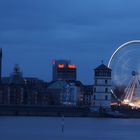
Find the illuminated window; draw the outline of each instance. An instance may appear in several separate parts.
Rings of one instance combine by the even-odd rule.
[[[68,68],[73,69],[77,68],[76,67],[75,65],[68,65]]]
[[[59,63],[58,68],[64,68],[64,64],[60,64]]]

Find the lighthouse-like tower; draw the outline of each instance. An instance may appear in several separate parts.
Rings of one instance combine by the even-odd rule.
[[[111,69],[106,66],[107,65],[102,64],[94,70],[94,80],[95,80],[94,82],[93,91],[92,106],[95,107],[99,108],[108,109],[111,107]]]

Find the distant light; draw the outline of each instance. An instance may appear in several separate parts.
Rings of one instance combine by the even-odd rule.
[[[60,64],[59,63],[58,68],[64,68],[64,64]]]
[[[134,107],[137,106],[133,103],[129,103],[130,106]]]
[[[74,65],[70,65],[69,63],[68,68],[71,69],[75,69],[77,67]]]
[[[130,100],[126,99],[124,99],[123,103],[125,104],[129,104],[130,102]]]

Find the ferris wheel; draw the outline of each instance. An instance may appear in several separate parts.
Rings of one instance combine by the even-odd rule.
[[[124,103],[131,103],[131,105],[133,101],[139,99],[140,101],[140,40],[132,40],[134,41],[130,41],[123,44],[115,50],[115,51],[112,55],[108,63],[108,67],[112,69],[112,81],[114,86],[122,86],[126,87],[125,90],[125,94],[123,100]]]
[[[119,86],[123,85],[127,85],[130,78],[131,79],[132,74],[131,76],[132,71],[136,71],[136,72],[140,73],[140,40],[132,40],[134,41],[130,41],[123,44],[115,50],[110,59],[108,63],[108,67],[112,69],[112,80],[114,85],[119,85]]]

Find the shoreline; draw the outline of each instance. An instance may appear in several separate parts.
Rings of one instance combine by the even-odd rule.
[[[118,109],[108,112],[91,112],[89,108],[90,107],[80,107],[62,106],[38,106],[20,105],[0,105],[0,116],[27,116],[44,117],[59,117],[63,116],[68,117],[79,117],[96,118],[119,118],[126,119],[124,118],[137,119],[135,118],[140,119],[140,110],[132,110],[124,108],[122,109]]]

